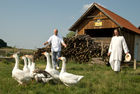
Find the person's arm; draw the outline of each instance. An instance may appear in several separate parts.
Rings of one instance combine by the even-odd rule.
[[[61,38],[61,43],[66,49],[67,46],[63,40],[63,38]]]
[[[46,45],[51,42],[52,38],[51,37],[48,39],[49,40],[45,42],[44,45]]]
[[[62,45],[66,48],[67,46],[63,41]]]
[[[112,38],[111,40],[108,52],[108,54],[106,55],[110,56],[112,51]]]
[[[43,44],[46,45],[49,43],[49,42],[48,41]]]
[[[129,53],[129,52],[126,42],[123,36],[122,43],[123,49],[126,55],[127,54]]]

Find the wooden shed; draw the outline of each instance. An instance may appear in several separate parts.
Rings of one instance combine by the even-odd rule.
[[[71,26],[69,30],[72,31],[76,32],[77,35],[81,35],[85,34],[89,35],[95,39],[97,41],[102,41],[104,43],[110,43],[111,37],[113,36],[113,32],[115,28],[120,28],[122,34],[125,38],[129,49],[133,59],[135,58],[138,61],[140,61],[140,29],[137,28],[127,20],[116,14],[107,9],[100,5],[96,3],[93,3],[83,15]]]

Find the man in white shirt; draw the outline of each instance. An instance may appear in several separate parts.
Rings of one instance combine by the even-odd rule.
[[[108,56],[110,56],[109,62],[111,66],[112,69],[116,72],[120,71],[120,64],[122,60],[122,53],[124,49],[124,53],[127,54],[128,54],[129,51],[125,40],[123,36],[120,36],[118,31],[116,28],[114,31],[114,36],[112,38],[109,49],[108,54]]]
[[[63,38],[58,35],[58,30],[56,29],[54,29],[54,35],[53,35],[49,38],[47,42],[44,43],[44,45],[49,44],[47,43],[51,44],[52,60],[54,70],[55,69],[57,69],[55,68],[59,69],[59,60],[58,59],[61,55],[61,43],[64,47],[68,47],[67,46],[63,40]]]

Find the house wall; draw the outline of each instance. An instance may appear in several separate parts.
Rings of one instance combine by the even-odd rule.
[[[134,58],[134,47],[135,37],[135,33],[129,30],[123,28],[121,32],[122,32],[122,34],[124,37],[126,41],[129,51],[130,55],[131,54],[133,60]]]
[[[135,42],[134,46],[135,44],[134,49],[135,47],[134,52],[134,58],[138,61],[140,61],[140,35],[135,35]]]

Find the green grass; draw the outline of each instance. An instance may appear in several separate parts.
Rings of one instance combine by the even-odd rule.
[[[67,63],[67,71],[71,73],[82,75],[85,77],[77,84],[73,86],[69,87],[67,87],[61,83],[57,84],[52,84],[50,83],[44,84],[33,82],[26,86],[19,86],[17,82],[11,77],[11,72],[14,65],[14,63],[10,62],[8,63],[0,62],[0,94],[140,94],[140,77],[139,72],[140,74],[140,69],[138,66],[137,70],[133,70],[131,67],[123,68],[121,72],[119,73],[118,74],[113,72],[110,67],[98,65],[80,64],[78,64],[72,61]],[[43,69],[44,67],[45,69],[45,62],[43,61],[37,61],[36,66]],[[21,69],[23,65],[23,64],[21,62],[20,67]]]

